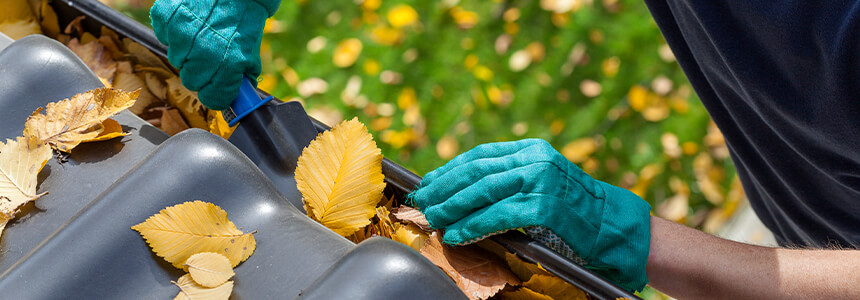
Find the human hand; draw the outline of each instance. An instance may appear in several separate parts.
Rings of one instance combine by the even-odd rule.
[[[545,141],[536,138],[511,142],[484,144],[458,156],[443,166],[427,174],[418,189],[408,196],[412,204],[424,213],[431,226],[436,229],[444,229],[443,241],[450,245],[465,245],[507,231],[521,228],[530,236],[563,255],[601,274],[629,290],[641,290],[647,282],[645,270],[650,242],[650,205],[630,191],[593,179],[555,150]]]
[[[202,104],[208,108],[218,110],[225,110],[237,96],[243,75],[256,79],[262,69],[259,55],[262,33],[266,18],[272,16],[278,8],[280,0],[243,0],[227,1],[205,0],[156,0],[150,11],[152,26],[159,41],[168,46],[168,59],[173,66],[180,70],[180,77],[184,86],[193,91],[198,91],[198,96]]]

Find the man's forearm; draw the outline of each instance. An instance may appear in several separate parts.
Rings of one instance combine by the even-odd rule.
[[[723,239],[652,216],[651,223],[652,236],[647,271],[651,286],[671,296],[683,299],[705,298],[710,299],[778,299],[795,298],[860,299],[860,250],[812,250],[769,248],[739,243]]]

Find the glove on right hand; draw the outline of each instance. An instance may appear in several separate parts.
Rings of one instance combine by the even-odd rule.
[[[226,110],[236,97],[244,75],[255,80],[261,71],[260,48],[262,33],[266,18],[272,16],[278,8],[281,0],[235,0],[229,1],[207,0],[156,0],[150,11],[152,26],[159,41],[168,46],[168,59],[173,66],[180,70],[180,77],[184,86],[193,91],[199,91],[198,96],[202,104],[208,108],[218,110]]]
[[[443,241],[450,245],[465,245],[512,229],[523,229],[533,238],[564,255],[603,275],[629,290],[641,290],[647,282],[645,269],[650,245],[650,205],[631,192],[593,179],[542,140],[530,139],[518,141],[481,145],[456,157],[445,165],[427,174],[418,189],[408,196],[413,205],[424,213],[432,228],[445,229]]]

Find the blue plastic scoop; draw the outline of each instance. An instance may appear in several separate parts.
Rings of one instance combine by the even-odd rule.
[[[273,98],[273,95],[263,99],[260,98],[250,80],[247,76],[243,76],[242,82],[240,86],[239,93],[237,97],[228,109],[222,112],[224,120],[227,122],[230,127],[235,126],[239,121],[241,119]]]

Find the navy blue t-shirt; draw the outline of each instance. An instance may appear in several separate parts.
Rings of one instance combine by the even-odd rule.
[[[701,100],[724,135],[733,160],[752,207],[762,221],[775,235],[780,245],[822,247],[827,246],[860,247],[860,0],[645,0],[665,38]]]

